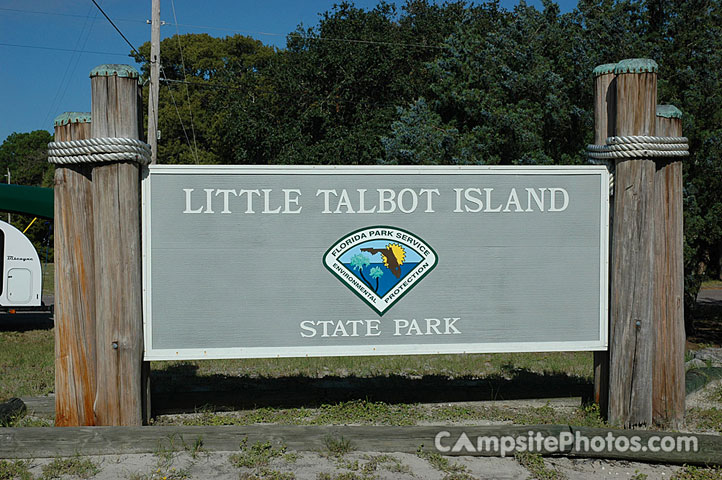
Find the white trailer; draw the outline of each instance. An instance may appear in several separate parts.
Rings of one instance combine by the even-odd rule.
[[[27,237],[19,230],[6,222],[0,221],[0,269],[2,276],[0,287],[0,309],[5,310],[28,307],[40,307],[42,303],[42,288],[41,265],[37,251]]]

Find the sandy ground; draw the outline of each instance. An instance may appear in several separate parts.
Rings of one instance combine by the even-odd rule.
[[[169,462],[154,454],[84,457],[92,460],[101,470],[94,478],[99,480],[124,479],[178,479],[285,478],[272,476],[272,471],[293,473],[294,477],[289,478],[318,480],[320,474],[329,474],[331,479],[340,474],[356,473],[357,477],[341,477],[365,479],[443,479],[447,474],[434,468],[425,460],[415,455],[398,453],[385,456],[392,459],[382,463],[372,471],[364,474],[363,467],[371,459],[382,454],[371,452],[352,452],[340,458],[329,458],[317,453],[298,453],[298,458],[293,461],[273,459],[268,466],[254,469],[236,468],[229,460],[233,452],[205,452],[192,459],[189,453],[177,453]],[[631,478],[640,473],[648,475],[650,479],[670,478],[680,467],[616,461],[603,461],[586,459],[546,458],[546,466],[561,473],[571,480],[621,478]],[[472,479],[524,479],[533,478],[530,473],[513,458],[448,457],[451,463],[463,465]],[[32,460],[31,471],[36,477],[42,475],[42,466],[50,463],[51,459]]]

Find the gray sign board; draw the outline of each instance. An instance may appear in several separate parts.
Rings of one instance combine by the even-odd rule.
[[[145,359],[149,360],[489,352],[603,350],[607,347],[607,301],[609,177],[605,167],[258,167],[236,166],[150,166],[143,181],[143,224]]]

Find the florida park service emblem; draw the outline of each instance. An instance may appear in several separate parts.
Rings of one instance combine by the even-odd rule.
[[[381,226],[373,226],[349,233],[333,244],[324,255],[324,264],[329,271],[380,315],[381,315],[407,293],[437,265],[437,254],[424,240],[409,232],[395,227]]]

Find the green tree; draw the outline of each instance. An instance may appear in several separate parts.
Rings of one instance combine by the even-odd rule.
[[[37,130],[29,133],[13,133],[6,138],[0,147],[0,172],[5,175],[10,171],[12,183],[22,185],[52,187],[54,167],[48,163],[48,143],[53,140],[52,134],[44,130]]]
[[[384,274],[381,268],[377,266],[372,268],[371,268],[369,273],[370,277],[376,280],[376,284],[375,291],[378,292],[379,288],[380,279]]]
[[[234,95],[244,96],[249,93],[246,77],[254,77],[262,66],[274,54],[274,50],[251,38],[239,35],[216,38],[206,34],[184,34],[167,38],[161,41],[161,86],[159,96],[159,127],[161,134],[158,149],[159,163],[194,163],[207,164],[234,163],[234,146],[226,142],[224,133],[227,117],[220,98],[226,89],[234,88]],[[136,61],[141,63],[141,82],[145,83],[149,76],[150,43],[146,42],[138,49],[141,55],[132,54]],[[231,74],[239,78],[238,82],[231,87],[226,83]],[[144,90],[144,98],[147,103],[148,91],[147,85]]]
[[[371,259],[366,255],[361,254],[357,254],[351,257],[351,265],[353,270],[358,270],[362,280],[369,288],[373,288],[370,283],[365,277],[363,273],[363,269],[371,264]]]
[[[305,163],[338,164],[374,164],[385,153],[380,138],[387,133],[396,111],[396,106],[405,104],[428,91],[430,77],[425,64],[443,53],[439,45],[464,15],[464,4],[459,2],[436,6],[427,1],[412,1],[405,4],[400,14],[393,5],[382,3],[367,11],[345,2],[322,14],[318,26],[308,29],[300,28],[288,36],[286,50],[278,52],[262,72],[267,94],[253,105],[248,99],[232,93],[227,97],[229,125],[226,142],[244,146],[237,151],[240,155],[255,152],[253,145],[249,146],[247,131],[268,133],[263,141],[269,155],[249,155],[236,161],[243,161],[261,158],[264,163],[298,164]]]
[[[8,136],[0,146],[0,172],[5,176],[9,170],[12,184],[32,186],[53,187],[54,167],[48,161],[48,143],[53,140],[53,136],[45,130],[37,130],[32,132],[14,133]],[[42,258],[47,254],[49,261],[52,261],[53,253],[52,221],[44,219],[37,219],[27,231],[26,235],[32,242]],[[32,223],[33,217],[27,215],[11,214],[12,224],[22,231]],[[5,216],[2,220],[8,220]]]

